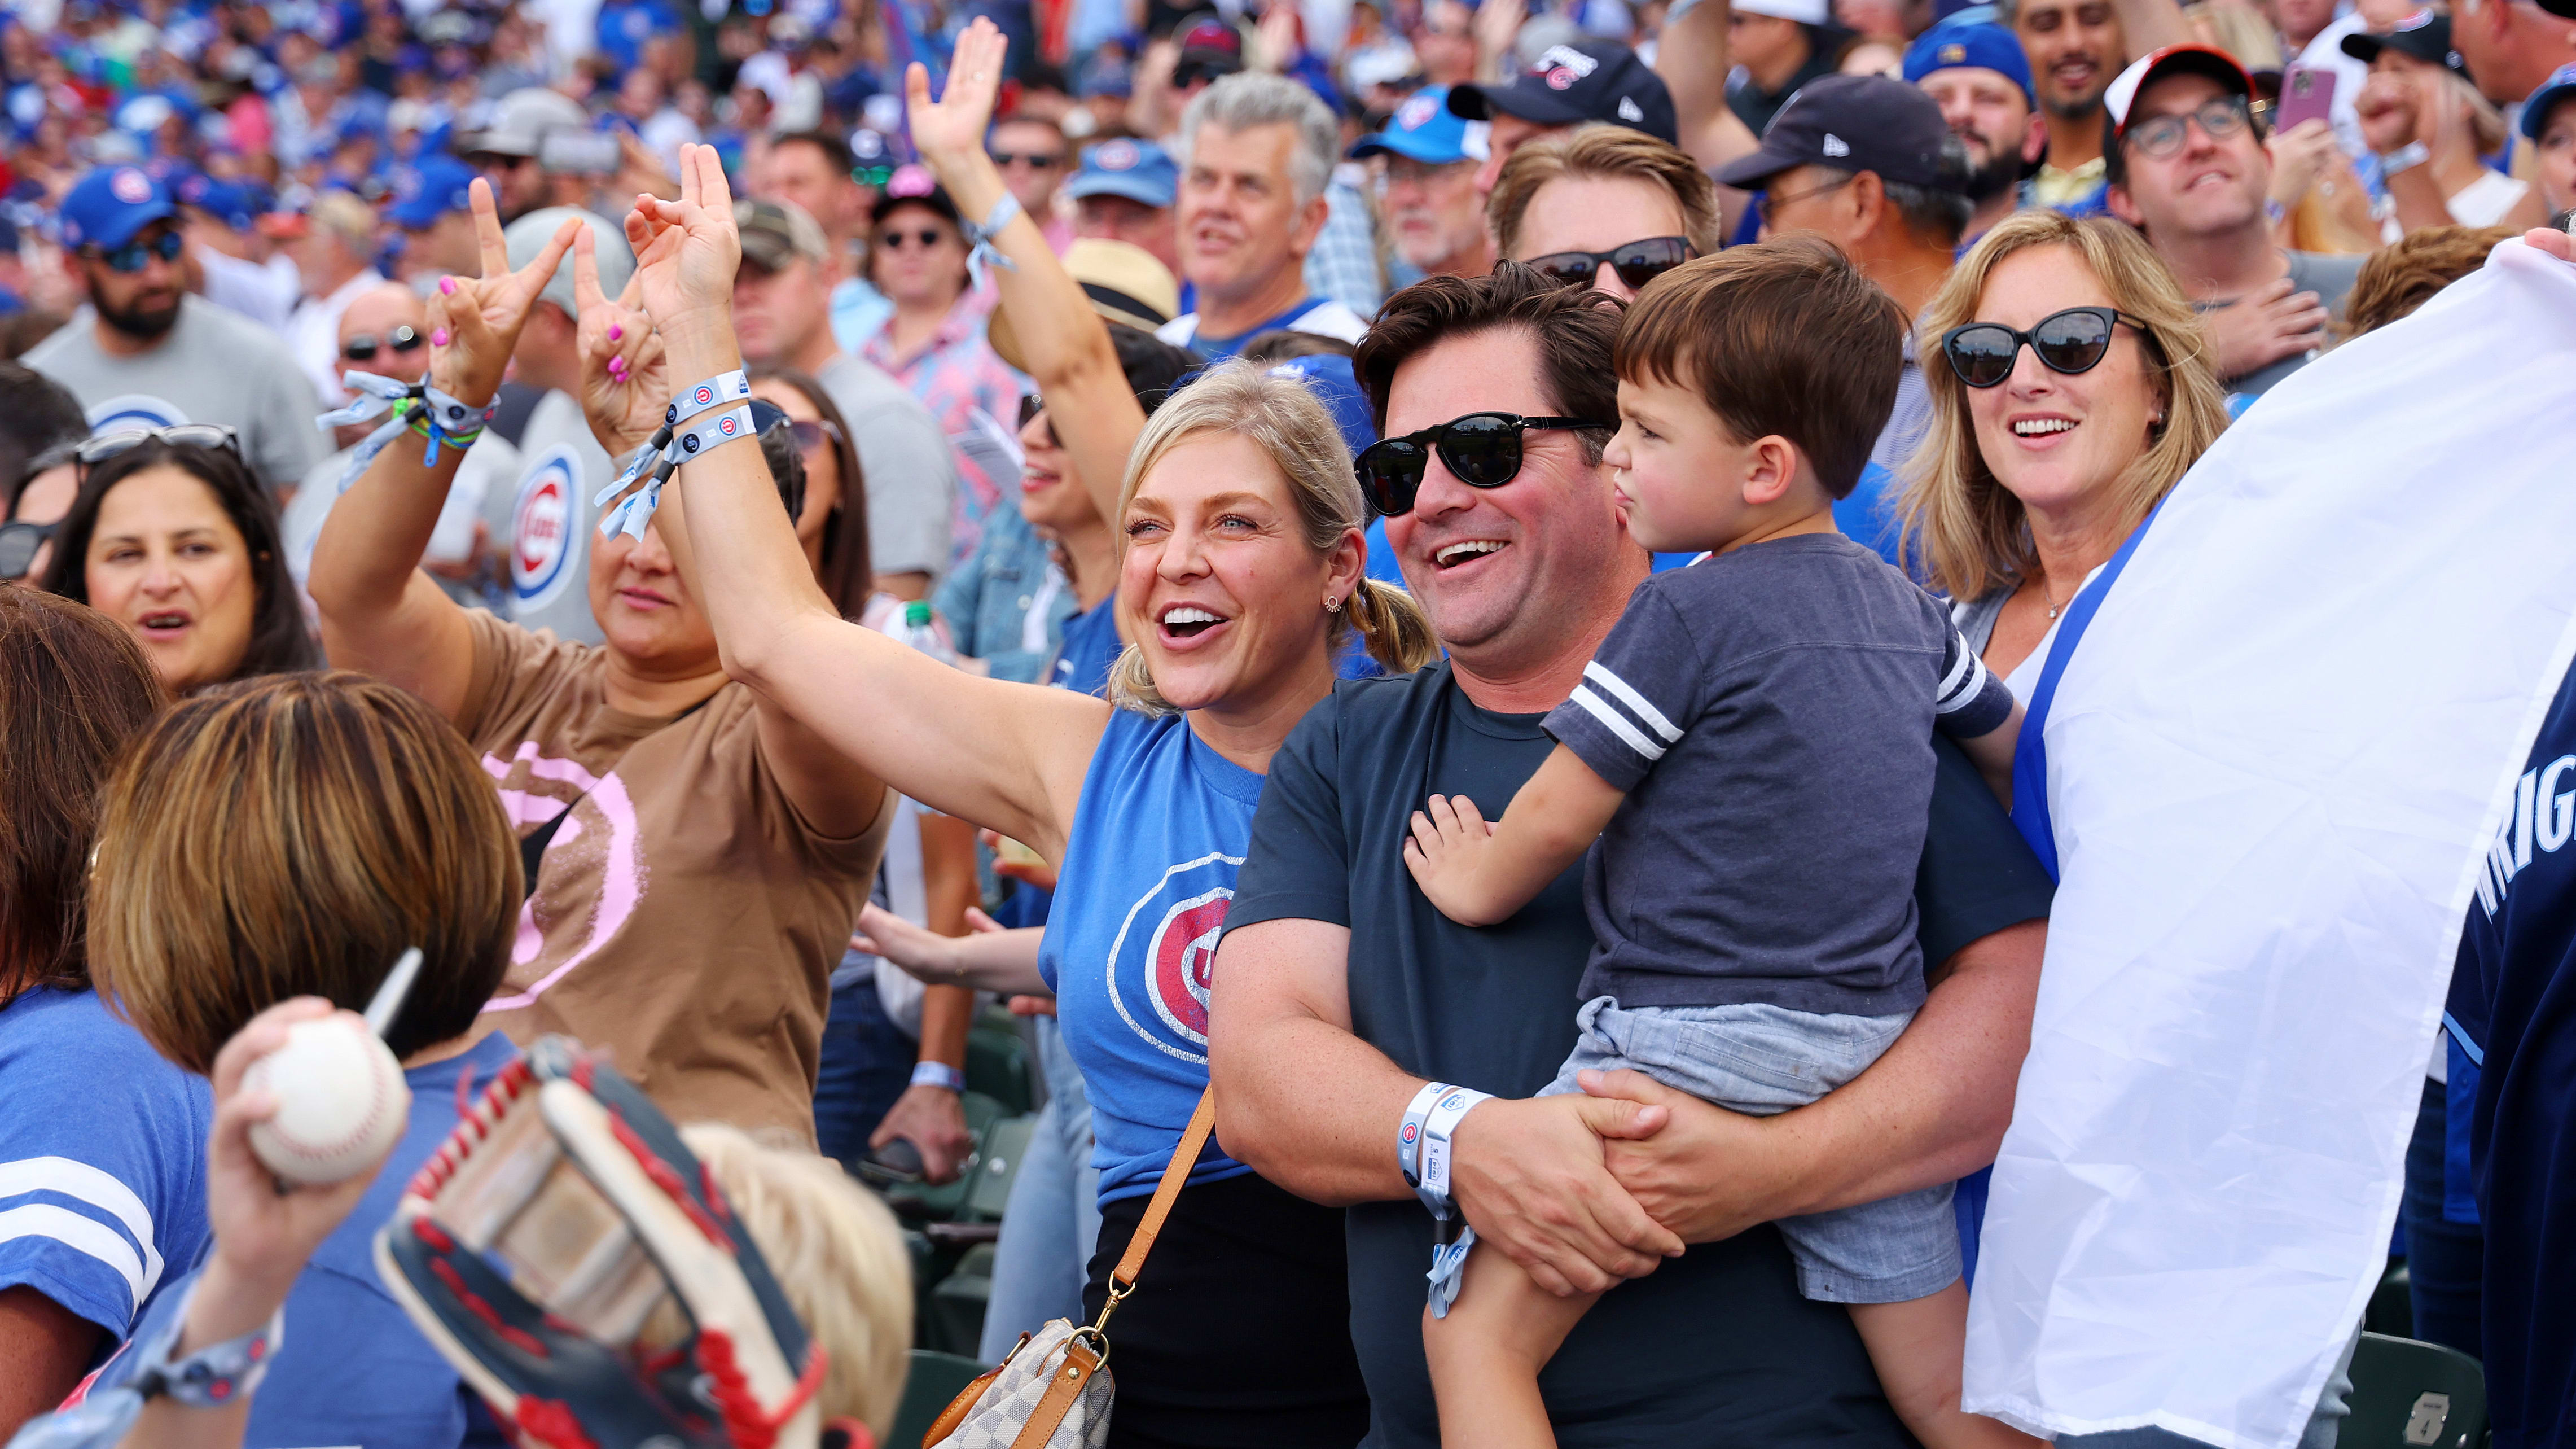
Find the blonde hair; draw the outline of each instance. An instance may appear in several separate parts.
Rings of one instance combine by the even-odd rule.
[[[848,1417],[867,1423],[876,1442],[884,1444],[905,1388],[914,1307],[910,1257],[897,1222],[883,1203],[848,1177],[837,1163],[809,1152],[763,1145],[739,1129],[722,1123],[693,1123],[680,1128],[681,1138],[707,1169],[759,1249],[792,1308],[827,1356],[826,1375],[817,1400],[826,1419]]]
[[[2120,534],[2133,530],[2217,438],[2228,422],[2223,394],[2210,365],[2202,322],[2167,267],[2134,228],[2110,218],[2073,219],[2047,209],[2014,213],[1986,234],[1954,270],[1923,317],[1918,351],[1933,407],[1932,429],[1907,465],[1901,509],[1906,550],[1924,557],[1934,586],[1954,599],[1972,600],[2022,580],[2036,560],[2023,504],[1997,480],[1981,451],[1969,412],[1966,386],[1937,350],[1945,332],[1975,320],[1996,265],[2015,253],[2051,246],[2067,247],[2083,260],[2119,310],[2147,324],[2142,345],[2149,377],[2165,403],[2165,418],[2137,459],[2106,485],[2119,502]]]
[[[1231,361],[1207,371],[1156,409],[1133,449],[1119,499],[1122,518],[1145,476],[1178,445],[1213,432],[1245,437],[1260,447],[1284,479],[1307,546],[1320,556],[1366,526],[1368,518],[1349,452],[1329,414],[1302,381],[1269,374],[1251,363]],[[1437,645],[1426,616],[1404,590],[1364,577],[1331,621],[1326,641],[1335,649],[1356,629],[1371,656],[1391,672],[1405,674],[1436,658]],[[1108,678],[1108,697],[1114,706],[1153,716],[1178,712],[1156,689],[1140,646],[1130,643],[1115,663]]]
[[[410,693],[352,672],[280,674],[204,691],[164,712],[130,746],[103,790],[87,894],[91,975],[99,989],[165,1058],[203,1075],[221,1046],[258,1012],[296,995],[319,995],[346,1009],[362,1009],[407,946],[421,949],[424,963],[385,1041],[399,1059],[466,1034],[501,981],[524,892],[519,844],[479,758],[449,722]]]
[[[1656,186],[1671,194],[1684,219],[1684,234],[1701,256],[1714,255],[1722,246],[1719,211],[1713,183],[1690,156],[1671,144],[1628,127],[1597,123],[1584,126],[1567,136],[1528,143],[1516,149],[1501,171],[1488,202],[1487,220],[1502,258],[1519,260],[1520,233],[1529,207],[1545,184],[1560,178],[1624,178]]]

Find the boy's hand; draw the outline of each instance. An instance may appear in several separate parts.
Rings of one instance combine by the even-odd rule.
[[[207,1158],[209,1217],[216,1238],[211,1260],[252,1293],[271,1292],[280,1299],[323,1239],[335,1231],[369,1188],[379,1162],[339,1183],[282,1190],[279,1180],[257,1157],[248,1139],[251,1126],[274,1115],[279,1105],[272,1091],[244,1089],[242,1080],[252,1064],[285,1044],[290,1024],[334,1015],[329,1001],[298,996],[259,1013],[218,1052],[211,1078],[216,1111]],[[273,1299],[249,1321],[265,1320]]]
[[[1490,925],[1509,913],[1490,897],[1484,867],[1492,849],[1493,829],[1470,798],[1432,795],[1425,810],[1412,814],[1412,837],[1404,846],[1405,863],[1424,893],[1445,916],[1461,924],[1476,926]]]

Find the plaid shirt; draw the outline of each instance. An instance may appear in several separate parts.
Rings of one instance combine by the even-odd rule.
[[[1372,318],[1384,300],[1384,283],[1379,271],[1374,236],[1374,225],[1367,200],[1356,188],[1336,180],[1327,187],[1328,217],[1303,265],[1307,293],[1340,302],[1364,319]]]
[[[960,487],[956,490],[951,567],[961,565],[974,553],[987,513],[1016,494],[1018,478],[1001,478],[991,437],[1015,435],[1020,398],[1028,387],[1022,376],[1001,360],[986,341],[986,320],[996,299],[989,286],[968,291],[928,341],[905,358],[895,355],[892,316],[859,348],[860,355],[898,378],[928,406],[949,438],[957,459]]]

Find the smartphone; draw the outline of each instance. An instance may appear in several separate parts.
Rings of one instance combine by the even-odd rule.
[[[2284,73],[2273,125],[2276,132],[2285,132],[2310,119],[2328,119],[2339,76],[2334,70],[2293,65]]]
[[[538,161],[547,172],[592,176],[611,176],[618,168],[623,157],[617,136],[605,132],[556,129],[544,132],[539,141]]]

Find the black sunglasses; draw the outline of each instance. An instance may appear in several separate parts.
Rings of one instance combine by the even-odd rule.
[[[187,424],[155,429],[129,428],[116,430],[83,439],[73,454],[78,482],[84,483],[94,466],[139,447],[156,442],[224,450],[247,464],[236,428],[220,424]]]
[[[822,447],[826,441],[839,442],[841,435],[839,429],[829,422],[821,421],[791,420],[789,427],[800,453],[811,453]]]
[[[1019,406],[1018,430],[1024,432],[1047,408],[1041,396],[1035,393],[1022,395]],[[1042,438],[1041,446],[1052,447],[1058,446],[1051,421]]]
[[[1397,516],[1411,511],[1434,450],[1453,476],[1472,487],[1491,490],[1512,481],[1523,465],[1525,430],[1590,429],[1615,430],[1615,423],[1560,417],[1525,417],[1503,412],[1476,412],[1408,435],[1386,438],[1362,450],[1355,460],[1355,472],[1372,506],[1382,515]]]
[[[1059,154],[996,152],[990,153],[990,158],[998,168],[1006,168],[1014,164],[1025,164],[1037,170],[1051,170],[1063,164],[1065,158]]]
[[[165,262],[176,262],[185,251],[185,240],[176,230],[165,230],[152,239],[133,241],[122,247],[111,250],[87,249],[86,254],[102,261],[113,271],[123,275],[141,272],[153,256]]]
[[[2153,336],[2146,323],[2110,307],[2075,307],[2049,315],[2025,332],[1992,322],[1973,323],[1952,329],[1943,335],[1940,346],[1957,376],[1968,386],[1982,389],[2000,385],[2012,375],[2020,349],[2027,344],[2043,365],[2059,374],[2076,375],[2091,370],[2106,357],[2115,326],[2125,322],[2151,341]]]
[[[60,522],[39,523],[23,521],[0,522],[0,579],[25,580],[36,556],[43,544],[56,536]]]
[[[370,334],[354,334],[341,349],[343,358],[354,363],[373,360],[381,350],[389,349],[396,353],[409,353],[420,347],[426,339],[412,327],[405,325],[395,328],[383,338]]]
[[[1694,258],[1696,251],[1688,239],[1676,235],[1638,240],[1604,252],[1567,251],[1531,258],[1526,264],[1560,285],[1581,285],[1593,281],[1601,264],[1608,263],[1627,286],[1641,290],[1648,282]]]
[[[882,233],[879,239],[881,245],[890,250],[902,250],[908,240],[925,249],[938,245],[944,238],[944,233],[937,229],[925,228],[911,233],[899,230]]]

